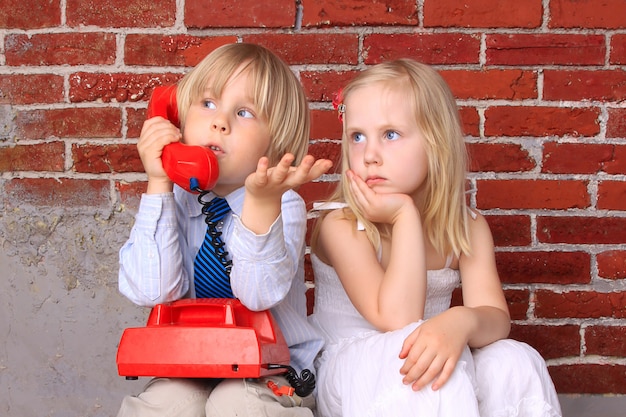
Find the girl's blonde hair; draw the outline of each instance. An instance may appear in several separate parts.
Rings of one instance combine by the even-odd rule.
[[[177,87],[177,102],[183,133],[187,109],[202,96],[209,85],[214,94],[219,97],[229,79],[244,64],[244,71],[248,71],[251,78],[252,92],[254,104],[268,123],[271,137],[271,141],[267,156],[271,165],[277,164],[282,156],[288,152],[294,154],[295,158],[294,164],[298,164],[306,154],[309,142],[310,122],[308,103],[300,82],[286,64],[270,50],[258,45],[243,43],[223,45],[210,53],[191,71],[180,80]]]
[[[378,83],[396,91],[403,91],[409,99],[417,124],[424,138],[428,163],[428,171],[424,191],[423,206],[419,207],[422,217],[427,239],[441,255],[469,253],[470,247],[467,220],[468,211],[465,194],[467,155],[458,111],[455,100],[446,83],[436,71],[428,66],[409,59],[400,59],[376,65],[365,70],[356,77],[343,89],[342,94],[344,100],[355,90]],[[368,237],[376,249],[380,248],[381,235],[386,235],[390,231],[367,221],[356,206],[346,178],[346,172],[349,168],[348,143],[344,130],[342,141],[342,171],[340,184],[331,198],[332,201],[346,202],[349,208],[345,210],[346,216],[360,221],[365,227]],[[317,233],[312,237],[316,239]]]

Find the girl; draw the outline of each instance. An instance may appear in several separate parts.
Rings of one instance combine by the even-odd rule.
[[[327,208],[340,207],[321,215],[312,239],[312,260],[316,283],[315,313],[310,320],[325,334],[326,344],[318,360],[318,406],[322,417],[375,415],[380,416],[560,416],[558,401],[543,361],[529,346],[511,341],[495,342],[508,336],[510,317],[496,269],[493,241],[485,218],[465,205],[466,153],[455,100],[442,78],[432,68],[407,59],[376,65],[357,76],[343,91],[343,101],[338,106],[343,123],[341,183]],[[464,306],[450,308],[451,293],[461,281]],[[468,347],[481,348],[489,345],[493,348],[476,355],[476,366]],[[502,356],[513,362],[501,363]]]
[[[161,156],[164,145],[181,140],[188,144],[206,147],[215,153],[219,167],[219,177],[214,188],[204,198],[207,202],[215,197],[224,197],[231,210],[216,227],[226,246],[226,256],[232,264],[225,287],[250,310],[271,310],[290,348],[291,364],[299,374],[305,368],[312,369],[314,359],[322,344],[322,339],[307,321],[303,262],[305,246],[306,212],[304,200],[292,189],[323,174],[330,168],[331,162],[306,156],[309,138],[309,119],[308,106],[301,85],[288,66],[269,50],[253,44],[230,44],[215,50],[182,79],[176,88],[182,132],[166,119],[155,117],[145,121],[137,147],[148,178],[147,192],[143,196],[130,237],[120,251],[119,287],[121,292],[137,305],[148,306],[187,297],[219,297],[200,293],[215,291],[218,283],[199,279],[194,260],[208,234],[202,208],[195,195],[173,185],[163,169]],[[295,416],[312,417],[313,396],[276,396],[264,379],[199,380],[155,378],[139,396],[126,396],[118,416]],[[272,377],[273,384],[284,385],[288,383],[283,376]]]

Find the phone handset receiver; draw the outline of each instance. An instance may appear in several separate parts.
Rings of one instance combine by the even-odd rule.
[[[212,189],[216,184],[219,173],[217,159],[214,153],[205,147],[185,145],[179,141],[165,146],[161,157],[164,169],[170,179],[182,188],[190,192],[197,193]],[[155,87],[148,105],[147,118],[160,116],[167,119],[176,126],[180,127],[176,97],[176,85],[170,86],[159,86]]]

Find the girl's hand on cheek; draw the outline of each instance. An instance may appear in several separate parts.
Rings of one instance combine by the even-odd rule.
[[[396,220],[404,208],[410,208],[414,213],[415,209],[413,201],[408,195],[399,193],[378,193],[372,189],[357,175],[349,169],[346,173],[349,183],[350,188],[355,198],[355,202],[366,218],[372,222],[379,223],[394,224]]]

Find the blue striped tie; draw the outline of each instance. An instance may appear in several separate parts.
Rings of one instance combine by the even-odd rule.
[[[204,241],[195,259],[194,266],[194,273],[196,297],[201,298],[234,298],[230,284],[229,274],[232,267],[232,261],[227,259],[228,252],[225,249],[223,240],[221,238],[222,232],[217,230],[217,225],[231,209],[224,198],[215,198],[203,206],[202,212],[207,216],[205,220],[208,226]]]

